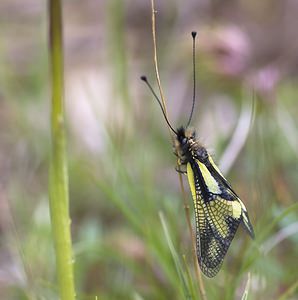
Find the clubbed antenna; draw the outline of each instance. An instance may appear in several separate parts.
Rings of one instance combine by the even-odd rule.
[[[151,91],[153,95],[157,101],[162,111],[164,117],[170,129],[177,135],[177,133],[173,128],[170,123],[167,117],[163,107],[160,100],[159,99],[157,95],[153,89],[151,85],[148,81],[146,76],[141,76],[140,79],[145,82]]]
[[[198,32],[192,31],[191,33],[193,41],[193,93],[192,106],[191,111],[186,127],[187,128],[190,124],[193,114],[195,104],[196,92],[196,73],[195,56],[195,40],[197,33]]]

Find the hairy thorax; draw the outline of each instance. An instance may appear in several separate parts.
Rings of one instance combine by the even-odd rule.
[[[186,129],[182,127],[177,130],[177,136],[175,140],[174,141],[174,152],[175,154],[178,158],[178,165],[184,165],[194,159],[198,159],[199,160],[203,163],[208,159],[208,154],[205,148],[198,142],[196,138],[194,129],[190,128]]]

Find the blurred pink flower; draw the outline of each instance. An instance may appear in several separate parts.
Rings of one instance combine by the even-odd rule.
[[[257,70],[248,76],[247,84],[255,91],[263,96],[267,98],[271,96],[281,78],[281,71],[279,67],[275,65],[271,64]]]
[[[234,26],[230,26],[223,28],[217,29],[216,31],[207,33],[202,40],[202,47],[206,52],[212,58],[214,65],[213,67],[215,72],[225,76],[235,77],[243,74],[247,67],[251,56],[251,46],[250,41],[247,35],[240,29]]]

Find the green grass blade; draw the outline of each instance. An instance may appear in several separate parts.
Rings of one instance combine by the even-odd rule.
[[[254,263],[256,260],[261,258],[262,256],[261,254],[264,248],[263,244],[265,239],[272,231],[277,224],[283,219],[289,215],[289,214],[298,210],[298,204],[296,203],[295,203],[290,206],[282,211],[278,216],[274,218],[270,224],[257,235],[257,237],[256,241],[252,242],[250,247],[247,250],[244,257],[242,266],[241,268],[242,272],[244,272],[250,268]]]
[[[277,299],[279,300],[283,300],[290,299],[290,297],[298,288],[298,280],[296,280],[282,295]]]
[[[248,299],[248,295],[250,287],[250,283],[251,277],[250,273],[248,273],[248,277],[245,288],[244,292],[241,298],[241,300],[246,300]]]
[[[175,264],[176,269],[182,286],[185,298],[186,299],[192,299],[190,290],[189,290],[185,277],[181,264],[179,260],[178,255],[176,251],[170,236],[163,213],[159,211],[159,215],[163,229],[166,239],[168,245]]]
[[[191,274],[186,257],[185,255],[182,256],[183,260],[184,266],[186,273],[187,280],[189,284],[189,288],[191,292],[192,297],[193,299],[197,299],[199,298],[194,287],[194,285]]]
[[[73,261],[70,229],[69,206],[68,183],[66,145],[64,121],[63,86],[63,60],[62,29],[61,4],[59,0],[50,0],[49,3],[50,51],[50,62],[52,86],[52,101],[51,124],[52,142],[49,181],[50,207],[51,220],[55,249],[58,280],[60,299],[67,300],[75,299],[75,292],[73,276]]]

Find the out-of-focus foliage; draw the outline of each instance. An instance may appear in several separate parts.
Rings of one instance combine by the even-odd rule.
[[[190,241],[168,132],[157,104],[138,76],[145,74],[155,86],[149,1],[64,1],[65,77],[65,94],[68,125],[68,151],[73,244],[75,256],[75,276],[78,299],[150,299],[185,299],[188,293],[198,298],[198,284],[194,280]],[[208,299],[245,299],[247,293],[249,299],[297,299],[298,216],[297,212],[298,176],[298,110],[297,101],[298,41],[296,37],[298,22],[298,4],[294,1],[158,1],[156,5],[158,49],[163,87],[167,97],[170,120],[177,126],[186,122],[190,110],[192,93],[191,30],[198,31],[197,60],[198,96],[193,123],[201,140],[211,151],[247,207],[255,229],[256,240],[252,242],[241,228],[237,234],[220,272],[215,279],[204,279]],[[1,39],[0,48],[0,253],[0,299],[57,299],[54,256],[48,209],[49,99],[47,33],[47,7],[45,2],[2,0],[0,6]]]

